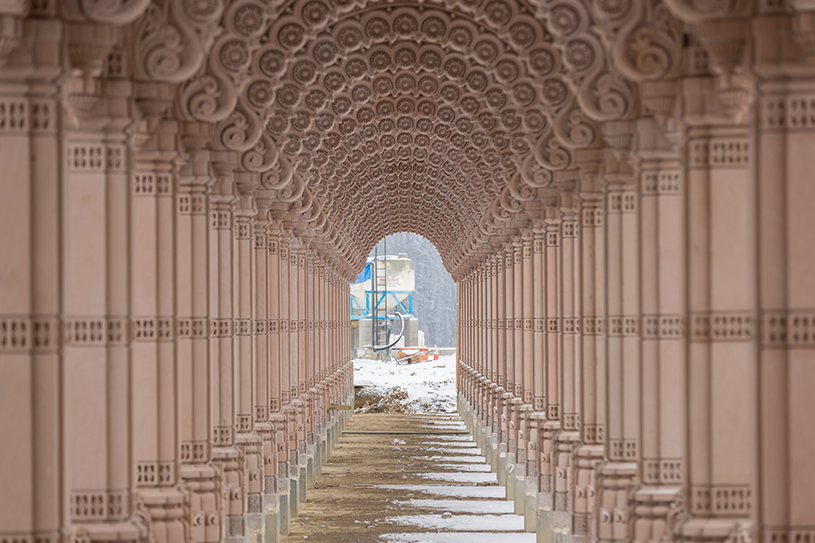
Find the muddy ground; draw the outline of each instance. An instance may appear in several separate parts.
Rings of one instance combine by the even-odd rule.
[[[504,492],[465,429],[456,416],[422,415],[385,415],[355,414],[317,481],[316,488],[309,491],[307,502],[300,504],[300,516],[292,519],[290,535],[281,540],[287,543],[306,539],[318,543],[400,541],[426,541],[422,533],[458,530],[463,526],[473,528],[473,522],[495,527],[514,522],[511,502],[503,501]],[[509,534],[487,533],[490,541],[524,541],[520,539],[505,539]],[[474,520],[472,511],[496,511]]]

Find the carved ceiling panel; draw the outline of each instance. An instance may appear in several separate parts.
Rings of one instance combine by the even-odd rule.
[[[538,190],[551,185],[554,172],[575,166],[575,150],[601,145],[600,123],[634,116],[637,105],[635,80],[664,76],[677,65],[671,49],[682,34],[659,0],[548,0],[532,4],[522,0],[455,0],[420,2],[384,2],[360,0],[298,0],[291,2],[196,0],[154,2],[135,26],[136,71],[139,78],[179,83],[178,109],[183,118],[215,123],[214,147],[239,152],[241,169],[259,172],[262,189],[271,190],[323,238],[339,244],[352,266],[360,266],[373,243],[390,233],[406,229],[424,235],[435,244],[452,269],[483,242],[483,233],[525,209]]]

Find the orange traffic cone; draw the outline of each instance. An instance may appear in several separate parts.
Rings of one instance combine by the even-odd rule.
[[[434,361],[439,359],[439,355],[438,350],[436,345],[434,345],[434,349],[433,358]]]

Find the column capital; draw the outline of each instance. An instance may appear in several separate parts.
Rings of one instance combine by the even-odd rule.
[[[604,192],[593,190],[593,191],[580,192],[580,200],[582,208],[593,208],[602,207],[605,195]]]
[[[213,208],[223,210],[232,210],[237,199],[233,195],[229,194],[210,194],[209,196],[210,204]]]
[[[559,214],[550,218],[546,219],[545,224],[545,230],[548,232],[557,231],[559,230],[564,218],[561,214]]]
[[[212,150],[211,155],[212,166],[215,174],[216,181],[213,185],[213,191],[219,193],[232,195],[233,189],[233,183],[235,176],[235,170],[238,164],[238,157],[236,151],[216,150]]]

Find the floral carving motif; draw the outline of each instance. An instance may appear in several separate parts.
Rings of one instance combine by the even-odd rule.
[[[155,2],[139,24],[139,73],[143,78],[180,82],[179,106],[183,117],[217,123],[214,144],[240,152],[242,167],[261,173],[263,186],[285,190],[293,210],[318,222],[324,235],[339,231],[356,247],[345,256],[358,258],[366,244],[394,229],[426,230],[427,216],[450,215],[438,247],[452,254],[474,250],[479,244],[474,235],[482,218],[521,212],[531,191],[551,185],[554,171],[572,166],[574,149],[598,144],[596,123],[628,117],[635,108],[635,91],[628,70],[647,78],[672,69],[677,26],[661,0],[649,0],[644,7],[630,0],[551,1],[532,14],[515,0],[454,0],[444,5],[363,10],[361,5],[343,0],[297,0],[286,7],[248,0],[224,8],[220,0]],[[347,207],[370,201],[380,202],[382,216],[390,217],[374,230],[346,222]],[[209,63],[188,53],[194,49],[207,53],[211,47]],[[405,209],[428,209],[413,218]]]
[[[139,22],[135,42],[136,75],[145,79],[177,83],[190,79],[200,67],[210,48],[217,33],[220,18],[223,7],[220,0],[193,1],[189,0],[183,2],[153,2]]]

